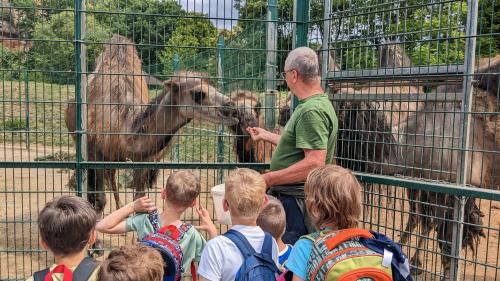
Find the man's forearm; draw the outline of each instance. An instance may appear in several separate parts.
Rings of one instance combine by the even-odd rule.
[[[308,176],[309,172],[316,168],[325,164],[324,162],[318,161],[315,159],[308,159],[306,158],[284,169],[267,173],[264,176],[268,187],[273,186],[300,182],[304,182]]]
[[[265,140],[268,142],[272,143],[272,144],[276,145],[280,142],[281,136],[281,135],[270,132],[268,132],[268,135],[267,135]]]

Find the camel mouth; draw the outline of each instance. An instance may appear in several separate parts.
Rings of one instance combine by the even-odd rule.
[[[225,125],[232,126],[237,125],[240,121],[237,117],[224,115],[223,113],[219,111],[218,114],[218,115],[222,120],[224,124]]]

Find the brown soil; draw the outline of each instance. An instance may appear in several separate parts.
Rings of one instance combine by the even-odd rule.
[[[0,234],[0,279],[25,279],[33,272],[45,267],[53,261],[53,257],[38,246],[37,214],[47,201],[62,194],[75,194],[66,185],[72,171],[56,169],[20,169],[1,169],[0,174]],[[464,250],[465,260],[461,265],[462,280],[495,280],[500,273],[498,257],[500,256],[499,236],[500,226],[500,202],[481,200],[480,206],[485,215],[483,219],[487,238],[481,238],[476,254],[469,250]],[[395,196],[387,192],[393,188],[383,187],[372,191],[377,194],[370,199],[370,204],[365,208],[364,227],[385,233],[396,241],[405,225],[408,215],[400,210],[408,210],[408,203],[402,189],[396,188]],[[72,148],[49,147],[32,144],[30,149],[26,149],[25,144],[0,144],[0,161],[32,161],[37,157],[55,153],[59,151],[72,152]],[[437,275],[441,274],[440,253],[434,232],[421,250],[424,274],[417,277],[418,280],[440,280]],[[212,200],[208,189],[215,184],[217,177],[217,170],[200,170],[203,192],[200,197],[201,205],[209,206],[209,210],[213,215]],[[129,235],[99,235],[107,251],[122,245],[135,241],[135,236]],[[155,189],[150,190],[150,196],[155,198],[157,205],[161,206],[160,188],[165,182],[171,171],[162,169]],[[106,190],[107,203],[105,215],[116,209],[111,191]],[[120,194],[123,202],[130,202],[133,197],[133,190],[122,188]],[[185,215],[186,221],[197,225],[198,218],[195,210],[188,210]],[[413,254],[416,246],[416,234],[412,233],[411,247],[403,246],[405,253]],[[223,226],[221,230],[225,231],[227,227]]]

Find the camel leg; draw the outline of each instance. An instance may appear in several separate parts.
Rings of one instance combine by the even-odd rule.
[[[408,240],[409,242],[410,235],[417,226],[419,221],[419,219],[417,215],[416,216],[417,208],[417,204],[415,201],[416,195],[413,191],[409,190],[408,191],[407,195],[410,200],[409,201],[410,209],[409,214],[409,218],[404,231],[401,235],[400,242],[401,245],[407,244]]]
[[[145,185],[147,184],[148,176],[148,170],[142,169],[134,169],[133,174],[132,185],[135,190],[136,190],[134,198],[135,199],[145,196]]]
[[[421,223],[421,227],[420,234],[417,240],[417,248],[410,262],[414,268],[414,272],[419,276],[422,272],[421,267],[422,269],[423,264],[419,256],[420,252],[419,254],[420,249],[422,249],[424,245],[424,241],[426,240],[429,235],[431,230],[433,229],[435,225],[433,219],[426,218],[422,218],[420,219]]]
[[[106,198],[104,194],[104,170],[100,169],[89,169],[88,172],[88,200],[93,206],[96,211],[98,219],[102,217],[104,208],[106,203]],[[97,238],[93,246],[94,249],[89,251],[89,255],[94,256],[101,256],[104,254],[103,245],[104,247],[102,239]]]
[[[116,205],[116,209],[120,209],[123,206],[120,199],[119,191],[119,187],[118,183],[116,179],[117,175],[116,175],[117,170],[115,169],[109,169],[111,170],[106,170],[108,179],[108,181],[112,189]]]

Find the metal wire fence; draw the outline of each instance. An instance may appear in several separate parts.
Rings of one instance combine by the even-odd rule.
[[[497,0],[441,1],[279,1],[275,0],[219,1],[134,1],[130,0],[56,1],[1,1],[2,41],[0,52],[1,92],[0,123],[0,280],[24,280],[33,272],[51,264],[53,257],[39,246],[37,215],[46,202],[59,195],[76,193],[86,197],[105,215],[133,199],[136,190],[143,190],[161,206],[160,192],[171,172],[180,169],[194,169],[203,183],[199,202],[214,214],[210,188],[222,182],[225,175],[235,167],[267,168],[273,147],[251,142],[243,127],[256,124],[279,132],[294,106],[281,75],[286,54],[295,47],[306,45],[319,51],[322,79],[335,107],[340,122],[335,163],[354,170],[364,185],[363,226],[386,234],[401,244],[411,260],[413,277],[419,280],[433,280],[444,277],[454,280],[496,280],[499,273],[500,202],[498,167],[499,68],[500,58],[499,4]],[[102,243],[98,247],[106,252],[136,239],[132,234],[122,235],[98,235]],[[184,220],[197,224],[198,218],[195,211],[187,210]],[[234,116],[226,111],[230,99],[239,108]],[[119,191],[120,200],[115,200],[114,189]],[[235,115],[241,123],[233,124]],[[228,228],[220,224],[221,233]]]

